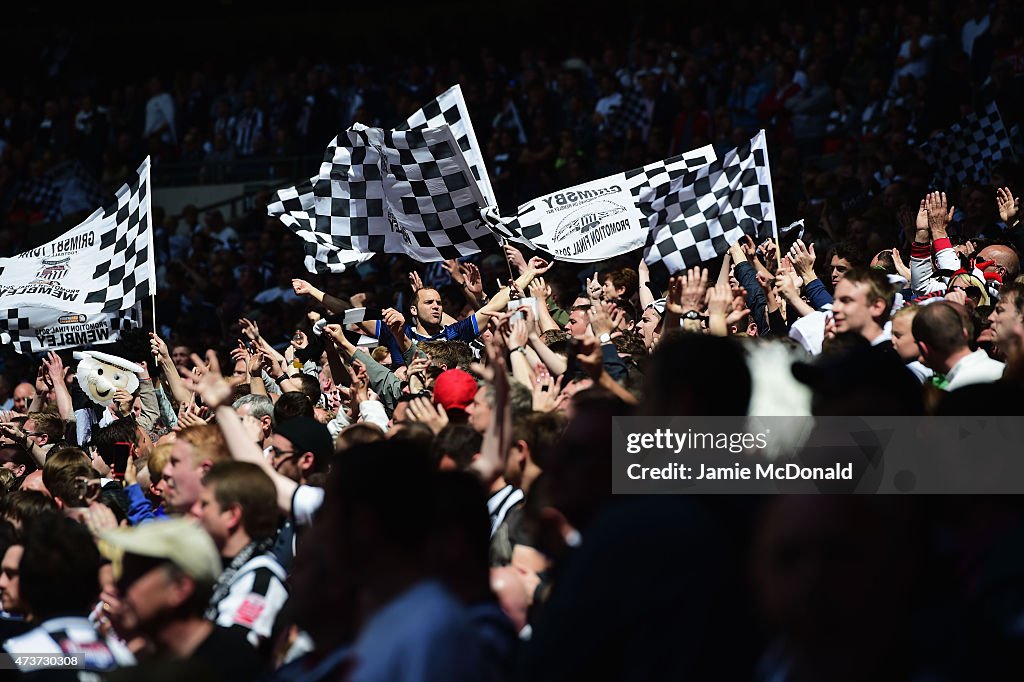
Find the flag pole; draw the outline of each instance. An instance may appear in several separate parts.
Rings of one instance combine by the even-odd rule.
[[[515,278],[513,272],[512,265],[506,250],[507,241],[503,237],[499,237],[499,241],[501,252],[505,260],[509,274],[509,299],[518,299],[521,297],[515,285]]]
[[[777,267],[781,271],[781,244],[778,229],[778,217],[775,208],[772,178],[771,179],[770,163],[765,130],[761,128],[760,135],[764,137],[765,167],[768,183],[768,187],[769,199],[772,210],[772,223],[773,237],[776,247]]]
[[[156,280],[155,259],[156,255],[153,235],[152,212],[152,194],[153,190],[151,180],[151,157],[147,156],[146,161],[146,214],[149,256],[148,261],[151,305],[151,310],[153,333],[159,336],[156,319]]]

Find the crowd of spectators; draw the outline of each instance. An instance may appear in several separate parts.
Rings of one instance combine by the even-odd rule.
[[[240,220],[191,205],[176,215],[154,206],[157,328],[128,332],[104,350],[137,365],[138,388],[100,406],[82,389],[72,353],[0,354],[0,635],[8,653],[82,654],[87,668],[115,679],[435,680],[696,679],[811,680],[1014,679],[1020,676],[1024,511],[1017,497],[721,496],[612,496],[612,418],[627,415],[1014,415],[1024,399],[1024,228],[1020,221],[1021,166],[1008,157],[962,186],[937,186],[916,145],[970,112],[996,101],[1008,128],[1021,119],[1021,3],[945,5],[937,0],[924,5],[839,6],[765,23],[717,18],[667,30],[648,23],[619,40],[592,39],[588,47],[474,48],[448,59],[313,60],[255,56],[235,70],[188,64],[98,93],[0,92],[0,254],[13,255],[32,243],[42,218],[21,197],[23,185],[71,158],[112,190],[149,153],[160,169],[191,168],[202,183],[256,175],[280,181],[279,160],[309,154],[311,176],[327,142],[350,122],[393,126],[451,84],[462,84],[503,214],[541,194],[711,143],[722,154],[766,128],[780,222],[805,221],[781,243],[741,240],[717,261],[663,279],[635,252],[590,267],[513,248],[431,265],[384,253],[340,275],[304,275],[302,243],[266,212],[269,189]],[[75,51],[48,51],[55,82]],[[642,104],[640,122],[622,123],[630,101]]]

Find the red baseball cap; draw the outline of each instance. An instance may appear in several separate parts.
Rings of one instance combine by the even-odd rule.
[[[472,375],[461,369],[456,368],[443,371],[435,381],[433,389],[433,402],[441,405],[445,410],[457,409],[464,410],[473,402],[478,386]]]

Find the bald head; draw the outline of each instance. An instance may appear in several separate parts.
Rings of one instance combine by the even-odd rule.
[[[23,490],[33,490],[41,492],[50,497],[50,493],[43,482],[42,471],[41,469],[30,474],[23,479],[20,489]]]
[[[28,409],[36,395],[35,387],[31,384],[26,382],[18,384],[15,388],[13,394],[13,410],[22,414],[27,414]]]
[[[995,266],[989,266],[984,272],[995,272],[1002,268],[1002,279],[1004,283],[1012,282],[1018,275],[1020,271],[1020,259],[1017,253],[1012,247],[1004,245],[995,244],[986,247],[980,251],[978,255],[980,260],[990,260],[995,262]]]
[[[946,301],[925,305],[914,318],[912,326],[913,335],[922,350],[922,356],[945,357],[969,347],[960,312]]]

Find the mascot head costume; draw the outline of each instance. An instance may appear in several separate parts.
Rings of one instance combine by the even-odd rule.
[[[134,394],[140,386],[138,374],[145,371],[143,367],[119,357],[96,351],[74,352],[74,358],[79,360],[77,371],[77,380],[81,388],[90,399],[99,405],[107,406],[113,403],[115,389],[122,389]]]

